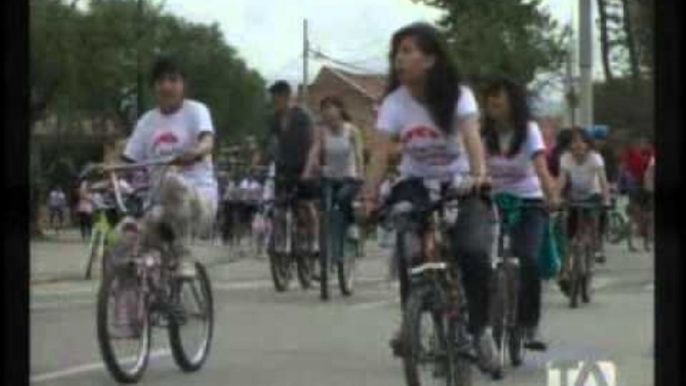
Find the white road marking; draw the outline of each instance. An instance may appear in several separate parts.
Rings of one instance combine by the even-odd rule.
[[[66,369],[37,375],[30,378],[30,383],[33,384],[41,383],[80,374],[97,370],[104,369],[104,364],[101,362],[96,362],[72,367]],[[154,359],[168,356],[172,353],[167,349],[162,349],[151,352],[150,359]],[[129,358],[125,358],[124,361],[131,361],[135,359],[133,356]]]
[[[62,290],[54,289],[47,289],[49,288],[31,290],[31,296],[38,296],[42,297],[49,296],[59,296],[81,294],[92,293],[97,290],[97,286],[93,286],[89,285],[88,287],[82,286],[72,288],[60,289]]]
[[[352,305],[350,308],[354,310],[367,310],[377,308],[396,303],[399,301],[395,300],[384,300],[382,301],[377,301],[361,303]]]
[[[62,301],[54,302],[31,302],[30,307],[30,311],[35,311],[58,310],[56,309],[62,310],[76,306],[91,305],[95,305],[95,299],[90,299],[86,300],[74,300],[66,302]]]

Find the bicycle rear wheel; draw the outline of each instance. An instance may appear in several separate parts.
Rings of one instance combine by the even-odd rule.
[[[148,364],[151,347],[151,326],[148,310],[148,303],[136,278],[122,269],[110,275],[104,277],[98,294],[97,307],[97,335],[100,351],[104,362],[107,369],[116,381],[122,383],[134,383],[140,380]]]
[[[293,233],[292,239],[295,240],[294,247],[298,278],[301,288],[306,290],[311,288],[314,269],[314,258],[315,258],[311,249],[311,243],[309,239],[300,233],[300,229],[296,229]]]
[[[271,232],[268,251],[270,267],[270,271],[276,292],[284,292],[288,290],[292,276],[292,260],[286,247],[287,243],[286,236],[286,227],[284,223],[275,222],[275,229]]]
[[[176,317],[170,317],[168,330],[172,355],[177,365],[185,372],[193,372],[200,369],[209,355],[214,329],[214,320],[213,297],[210,280],[203,265],[196,261],[196,277],[191,280],[182,280],[175,283],[176,300],[183,310],[183,314]]]
[[[570,285],[569,296],[570,308],[577,308],[581,291],[582,281],[584,269],[583,266],[585,256],[582,255],[583,252],[581,247],[577,245],[570,247],[570,257],[572,260],[572,265],[570,273],[569,284]]]

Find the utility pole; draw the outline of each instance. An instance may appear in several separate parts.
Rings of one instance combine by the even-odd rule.
[[[579,124],[583,127],[590,127],[593,123],[593,65],[592,42],[593,23],[592,22],[592,0],[579,0],[579,57],[580,79],[580,115]]]
[[[568,47],[568,53],[566,65],[565,83],[566,87],[565,92],[565,98],[568,108],[568,127],[575,127],[577,123],[578,107],[578,96],[579,92],[577,83],[578,81],[578,76],[575,70],[577,62],[577,40],[573,37],[570,41]]]
[[[308,20],[304,18],[303,29],[303,72],[302,95],[302,103],[307,105],[308,99],[308,57],[310,49],[309,50],[308,29]]]
[[[143,107],[143,98],[142,93],[143,81],[141,67],[141,41],[143,28],[142,24],[143,7],[142,0],[137,0],[137,10],[138,16],[137,27],[137,42],[136,46],[137,64],[136,95],[137,100],[136,107],[136,120],[142,115]]]

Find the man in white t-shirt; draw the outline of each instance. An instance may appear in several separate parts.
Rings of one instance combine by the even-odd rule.
[[[154,216],[149,216],[144,231],[144,241],[156,245],[162,241],[161,234],[153,229],[160,229],[155,224],[164,224],[170,227],[174,235],[173,247],[181,260],[179,274],[183,276],[195,275],[193,263],[184,258],[189,255],[187,244],[192,233],[206,235],[211,231],[218,204],[218,187],[214,173],[211,155],[214,143],[214,130],[210,112],[204,104],[184,98],[185,76],[180,66],[169,58],[161,58],[153,66],[152,79],[157,101],[157,107],[143,115],[137,123],[134,131],[126,146],[123,156],[125,161],[138,162],[171,157],[179,168],[177,172],[167,174],[159,193],[158,201],[161,211]]]
[[[63,226],[64,218],[67,206],[66,196],[64,192],[61,187],[57,187],[51,191],[49,195],[49,200],[48,204],[49,208],[49,223],[57,233],[59,229]]]

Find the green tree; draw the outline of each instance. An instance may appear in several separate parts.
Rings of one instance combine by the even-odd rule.
[[[36,123],[48,117],[57,117],[57,130],[45,146],[61,148],[60,139],[62,130],[76,130],[85,119],[95,122],[96,131],[103,128],[106,121],[113,122],[125,135],[134,127],[138,74],[142,74],[143,105],[138,108],[140,113],[154,105],[149,78],[149,70],[156,56],[165,52],[177,55],[188,75],[188,96],[206,103],[211,111],[219,143],[259,131],[262,126],[265,80],[251,68],[225,40],[218,26],[191,22],[165,11],[163,2],[158,0],[94,0],[78,2],[73,0],[30,0],[30,106],[31,118],[30,133],[32,137]],[[63,156],[78,169],[77,158],[64,151],[46,152],[32,145],[32,208],[43,200],[43,187],[53,182],[46,173],[47,166]]]
[[[412,0],[442,9],[445,13],[438,22],[447,39],[457,62],[466,76],[475,79],[496,75],[507,75],[529,85],[537,76],[547,73],[559,71],[566,55],[565,40],[569,35],[569,31],[560,27],[550,14],[541,5],[541,0],[494,0],[490,1],[476,0]]]

